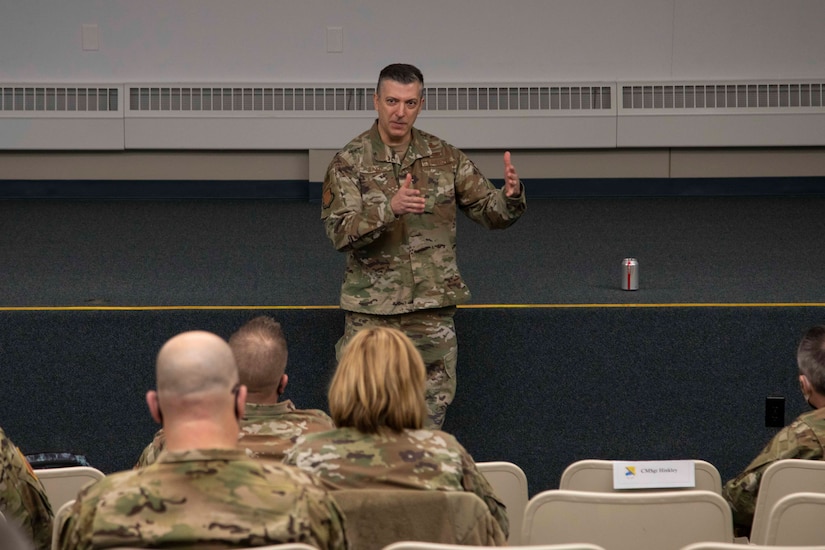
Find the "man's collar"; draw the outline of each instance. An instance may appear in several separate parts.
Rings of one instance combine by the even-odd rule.
[[[395,158],[395,153],[391,147],[384,143],[378,130],[378,121],[376,120],[370,130],[369,135],[371,141],[373,145],[373,154],[374,160],[382,162],[393,162]],[[411,130],[412,135],[410,143],[408,147],[412,149],[412,159],[417,159],[432,156],[432,151],[427,141],[414,126]],[[399,158],[403,163],[403,158],[399,154]]]

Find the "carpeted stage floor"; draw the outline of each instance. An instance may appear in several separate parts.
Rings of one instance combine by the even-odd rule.
[[[531,493],[556,486],[564,466],[580,458],[650,459],[701,458],[716,464],[725,480],[739,472],[776,430],[764,426],[765,396],[786,396],[786,422],[806,408],[796,387],[794,351],[800,335],[810,324],[825,323],[825,257],[820,250],[825,230],[825,196],[542,199],[529,201],[526,215],[510,229],[492,233],[459,218],[459,262],[474,301],[459,311],[459,392],[444,427],[457,436],[477,460],[511,460],[527,472]],[[4,374],[0,424],[24,451],[69,450],[85,453],[96,466],[108,472],[130,467],[155,430],[142,399],[152,384],[154,355],[164,341],[179,331],[202,327],[226,336],[249,317],[266,312],[282,321],[290,343],[290,396],[299,406],[326,408],[325,388],[334,364],[332,347],[342,328],[342,314],[336,307],[344,257],[325,240],[317,204],[264,200],[134,201],[0,200],[0,373]],[[640,291],[619,290],[621,258],[634,255],[640,262]]]

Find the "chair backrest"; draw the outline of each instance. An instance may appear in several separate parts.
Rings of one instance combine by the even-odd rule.
[[[59,550],[59,542],[60,534],[66,521],[70,516],[71,509],[76,500],[72,499],[65,502],[58,508],[54,509],[54,517],[53,521],[51,546],[52,550]]]
[[[392,543],[402,541],[417,541],[472,545],[504,545],[506,541],[502,532],[483,500],[471,492],[451,491],[360,489],[336,490],[330,493],[346,517],[346,531],[351,550],[379,550]]]
[[[71,467],[40,469],[33,470],[42,483],[53,510],[60,508],[65,502],[75,499],[80,489],[90,482],[98,480],[104,477],[104,473],[96,468],[87,466],[75,466]]]
[[[825,550],[825,545],[811,546],[782,546],[766,545],[746,544],[744,547],[742,543],[726,543],[700,542],[685,546],[680,550]]]
[[[410,541],[403,541],[388,545],[382,550],[489,550],[489,547],[483,546],[473,546],[437,543]],[[543,545],[517,546],[507,545],[509,549],[522,550],[606,550],[597,545],[586,543],[575,543],[573,544],[555,544]]]
[[[772,546],[779,545],[794,546],[822,544],[825,540],[825,494],[820,493],[802,492],[788,495],[780,499],[774,506],[768,516],[764,544]]]
[[[758,495],[756,500],[750,540],[756,544],[765,544],[767,523],[770,512],[780,499],[793,493],[808,492],[825,493],[825,461],[793,459],[778,460],[767,467],[761,478]]]
[[[478,469],[485,477],[493,489],[496,495],[506,507],[510,526],[508,541],[509,546],[519,545],[520,541],[524,512],[529,496],[527,478],[522,469],[514,463],[501,461],[493,461],[491,462],[480,462],[476,463]]]
[[[234,547],[234,550],[250,550],[254,548],[256,550],[317,550],[317,548],[311,545],[304,543],[299,543],[287,543],[263,546],[249,547]],[[146,550],[146,547],[127,547],[111,547],[106,550]]]
[[[587,542],[602,546],[608,550],[677,550],[690,543],[704,541],[733,542],[732,514],[729,505],[719,494],[709,491],[694,490],[688,491],[619,493],[548,490],[531,497],[526,508],[521,543],[525,545]]]
[[[613,467],[614,461],[610,460],[587,459],[573,462],[562,473],[559,488],[565,490],[604,492],[628,492],[622,489],[618,490],[613,488]],[[720,473],[712,464],[702,460],[694,460],[695,468],[695,486],[691,489],[711,491],[721,495],[722,485]],[[632,491],[674,491],[689,489],[669,488],[667,489],[633,489]]]

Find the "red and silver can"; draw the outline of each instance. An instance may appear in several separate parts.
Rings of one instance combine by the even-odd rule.
[[[622,276],[621,285],[623,290],[638,290],[639,273],[638,272],[638,261],[634,258],[626,258],[622,260]]]

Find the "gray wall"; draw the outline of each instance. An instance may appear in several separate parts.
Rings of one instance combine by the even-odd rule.
[[[5,3],[0,24],[0,81],[183,81],[372,82],[379,67],[400,59],[420,65],[430,82],[547,81],[641,79],[690,79],[809,78],[825,74],[825,43],[821,38],[825,4],[819,0],[538,0],[488,1],[466,0],[419,0],[414,3],[377,0],[205,0],[14,0]],[[98,50],[83,51],[81,31],[83,25],[97,25]],[[327,27],[342,28],[343,52],[328,53]]]

